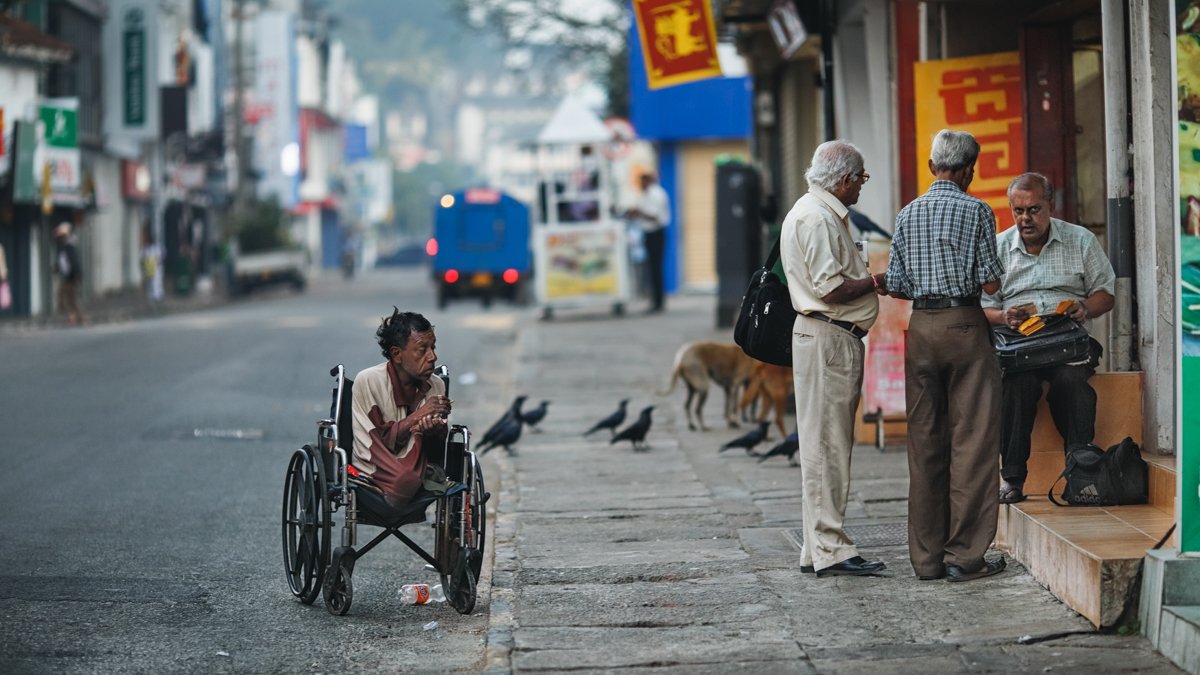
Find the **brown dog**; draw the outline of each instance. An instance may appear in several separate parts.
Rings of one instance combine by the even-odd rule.
[[[710,379],[725,391],[725,418],[730,428],[738,427],[734,412],[735,392],[749,380],[756,361],[748,356],[735,344],[699,341],[683,344],[676,353],[669,388],[664,392],[657,392],[661,396],[666,396],[674,390],[677,381],[682,378],[687,386],[688,394],[684,406],[690,430],[697,429],[692,419],[693,411],[700,430],[707,430],[702,419],[702,409],[707,398]]]
[[[783,437],[787,435],[784,424],[784,417],[789,396],[794,392],[793,373],[790,367],[774,365],[756,361],[749,381],[738,405],[738,409],[743,412],[757,400],[761,403],[761,410],[758,421],[765,421],[769,416],[771,407],[775,409],[775,421]]]

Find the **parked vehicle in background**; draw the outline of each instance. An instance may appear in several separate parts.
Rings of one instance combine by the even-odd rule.
[[[305,251],[281,249],[250,253],[234,252],[230,264],[230,290],[232,295],[241,295],[265,286],[280,284],[289,285],[298,292],[305,290],[307,280],[305,271],[308,266],[308,256]]]
[[[509,195],[491,188],[470,188],[463,191],[443,195],[435,207],[434,236],[427,244],[426,251],[433,259],[433,270],[439,308],[445,308],[451,300],[463,298],[479,298],[485,308],[496,298],[524,304],[528,299],[528,285],[533,273],[530,245],[530,212],[527,206]]]
[[[227,285],[231,295],[242,295],[264,286],[286,284],[298,292],[306,288],[309,257],[307,251],[293,244],[289,232],[289,221],[277,202],[264,201],[253,204],[240,215],[230,218],[232,237],[229,247]]]

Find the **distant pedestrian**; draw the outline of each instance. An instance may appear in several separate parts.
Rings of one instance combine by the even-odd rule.
[[[653,171],[645,171],[640,178],[641,193],[635,206],[626,211],[626,217],[632,218],[642,231],[651,296],[650,312],[661,312],[664,308],[665,285],[664,268],[666,228],[670,223],[670,205],[667,193],[657,182],[657,177]]]
[[[144,242],[141,255],[143,278],[143,285],[147,300],[152,308],[157,308],[163,300],[164,292],[162,265],[162,249],[147,232],[143,237]]]
[[[11,288],[9,284],[8,275],[7,258],[4,246],[0,243],[0,312],[6,311],[11,308],[12,300]]]
[[[64,314],[68,323],[74,325],[82,324],[84,320],[79,304],[79,297],[82,278],[82,270],[80,258],[74,239],[70,223],[64,221],[57,226],[53,232],[56,243],[55,261],[54,268],[59,281],[57,298],[59,312]]]
[[[964,581],[994,574],[1005,568],[1004,556],[988,562],[983,556],[996,535],[999,473],[996,455],[1000,446],[1001,376],[992,346],[990,325],[980,306],[980,292],[997,293],[1004,268],[997,254],[995,216],[986,202],[967,194],[981,146],[970,133],[942,129],[932,143],[929,167],[936,179],[926,193],[903,208],[897,217],[884,286],[893,296],[912,299],[913,308],[906,340],[905,366],[909,477],[909,543],[911,564],[918,578]]]
[[[826,575],[870,575],[886,569],[884,562],[864,560],[845,531],[844,520],[848,503],[854,422],[863,381],[864,349],[862,339],[878,317],[877,285],[855,245],[849,229],[848,208],[858,201],[863,185],[869,180],[860,151],[848,142],[837,140],[820,144],[805,175],[809,188],[783,219],[779,248],[793,306],[797,312],[792,338],[797,427],[805,432],[799,450],[803,489],[801,571]]]

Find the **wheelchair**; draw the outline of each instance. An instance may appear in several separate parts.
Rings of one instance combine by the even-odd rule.
[[[422,447],[427,462],[439,464],[453,483],[443,494],[430,492],[423,488],[404,507],[392,508],[381,495],[353,479],[349,460],[353,453],[352,382],[340,364],[329,372],[335,378],[330,418],[317,421],[317,444],[304,446],[292,455],[286,472],[282,512],[282,537],[285,574],[292,594],[305,604],[312,604],[320,594],[330,614],[346,615],[353,600],[352,576],[356,561],[384,540],[395,536],[439,573],[447,602],[461,614],[470,614],[475,607],[478,582],[483,563],[486,528],[485,504],[488,498],[480,465],[470,446],[470,432],[466,426],[448,425],[444,447]],[[402,526],[427,522],[426,511],[431,504],[437,506],[432,523],[435,533],[432,555],[399,530]],[[359,524],[382,528],[382,532],[361,548],[355,549]],[[332,547],[333,514],[344,508],[340,546]],[[437,372],[448,388],[449,373],[444,365]]]

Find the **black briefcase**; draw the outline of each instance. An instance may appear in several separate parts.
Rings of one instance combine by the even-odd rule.
[[[1015,373],[1051,366],[1087,361],[1090,357],[1090,339],[1086,329],[1077,322],[1065,315],[1042,315],[1046,326],[1028,337],[1006,326],[993,326],[993,342],[1001,370],[1006,374]]]

